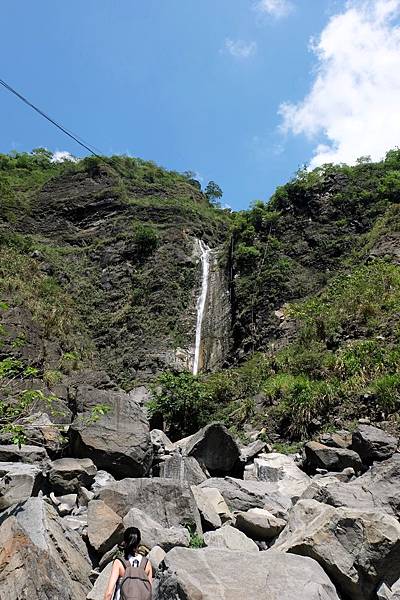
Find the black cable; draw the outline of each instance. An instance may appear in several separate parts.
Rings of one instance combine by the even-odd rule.
[[[94,156],[98,158],[103,158],[91,149],[88,144],[83,142],[75,135],[69,131],[64,127],[58,123],[45,113],[33,104],[26,98],[14,89],[8,84],[4,80],[0,79],[0,84],[5,88],[16,96],[26,104],[47,120],[80,145],[87,150]]]

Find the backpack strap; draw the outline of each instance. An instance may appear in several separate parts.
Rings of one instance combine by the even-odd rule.
[[[143,556],[141,561],[140,566],[144,571],[146,567],[148,562],[148,558]]]
[[[131,566],[130,562],[124,558],[122,557],[118,557],[114,560],[119,560],[122,564],[125,569],[125,570],[129,567]]]

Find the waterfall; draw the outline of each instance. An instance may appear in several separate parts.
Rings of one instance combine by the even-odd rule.
[[[210,258],[211,250],[202,240],[198,240],[198,243],[201,254],[202,272],[202,281],[201,292],[197,301],[197,321],[196,328],[195,349],[193,367],[193,374],[197,375],[199,368],[200,356],[201,348],[202,328],[205,309],[209,282]]]

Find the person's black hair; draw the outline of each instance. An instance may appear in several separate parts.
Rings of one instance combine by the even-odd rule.
[[[125,559],[128,560],[129,556],[134,556],[140,543],[141,539],[141,534],[139,529],[135,527],[129,527],[124,531],[124,536],[123,547]]]

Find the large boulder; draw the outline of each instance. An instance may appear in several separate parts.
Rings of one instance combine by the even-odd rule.
[[[24,429],[29,430],[29,438],[32,443],[44,447],[48,453],[52,458],[59,456],[67,443],[66,437],[63,435],[68,429],[68,425],[61,426],[53,422],[51,417],[45,412],[37,412],[20,420],[20,424]]]
[[[55,494],[69,494],[76,493],[82,487],[90,487],[94,481],[94,477],[97,470],[92,460],[87,458],[82,459],[66,458],[62,458],[52,462],[51,467],[48,473],[48,481]]]
[[[288,554],[281,555],[275,552],[242,552],[213,548],[196,550],[176,548],[167,554],[158,572],[153,596],[154,600],[171,600],[177,598],[181,600],[243,600],[243,596],[257,600],[339,600],[334,587],[320,565],[311,559]]]
[[[281,495],[290,497],[294,501],[299,498],[310,483],[310,478],[296,465],[293,457],[278,453],[262,454],[254,460],[255,474],[257,480],[274,484],[271,488],[280,493]]]
[[[193,486],[191,487],[196,503],[197,507],[200,513],[202,524],[204,530],[216,529],[222,526],[221,514],[217,511],[220,510],[221,506],[218,507],[218,503],[214,502],[209,496],[205,490],[197,486]],[[221,495],[220,501],[225,505],[223,508],[223,513],[227,514],[229,511]],[[219,494],[218,490],[214,491]]]
[[[94,477],[94,481],[90,489],[95,493],[102,488],[116,482],[115,478],[109,473],[103,470],[98,470]]]
[[[303,499],[313,499],[337,507],[342,506],[370,511],[378,510],[400,518],[400,454],[396,453],[388,460],[374,464],[365,474],[348,483],[344,483],[331,478],[322,478],[314,481],[303,494]]]
[[[236,514],[236,521],[235,526],[241,531],[251,538],[258,541],[269,541],[279,535],[286,525],[286,521],[276,517],[268,511],[259,508],[255,508],[244,512],[240,512]]]
[[[283,494],[280,490],[280,482],[251,481],[247,481],[230,477],[223,478],[212,478],[199,485],[202,489],[215,488],[221,493],[228,507],[232,511],[246,511],[252,508],[264,508],[268,510],[277,517],[285,518],[293,503],[298,497],[299,490],[295,481],[294,488],[290,489],[291,494]]]
[[[326,446],[318,442],[313,441],[307,443],[304,448],[306,457],[306,466],[311,472],[315,472],[318,469],[325,469],[328,471],[340,472],[349,467],[353,468],[355,472],[359,472],[362,468],[362,463],[360,457],[355,451],[345,448],[339,448]]]
[[[95,582],[93,587],[90,591],[88,595],[86,600],[104,600],[104,596],[107,588],[113,565],[113,561],[110,561],[100,573]]]
[[[345,449],[351,447],[352,438],[352,434],[346,430],[341,431],[324,433],[319,436],[318,441],[326,446]]]
[[[76,417],[69,430],[72,450],[76,457],[91,458],[98,468],[106,470],[117,478],[130,477],[140,477],[146,475],[150,469],[152,458],[152,445],[150,437],[148,422],[141,408],[132,400],[128,394],[105,390],[96,390],[96,396],[97,402],[109,406],[109,412],[94,421],[90,410],[94,401],[92,396],[81,406],[88,411],[80,414]]]
[[[122,541],[124,528],[122,518],[101,500],[91,500],[88,506],[87,521],[88,527],[87,534],[90,545],[99,553],[103,554]]]
[[[371,464],[375,461],[381,461],[390,458],[396,451],[398,443],[398,439],[378,428],[370,425],[359,425],[357,430],[353,433],[352,440],[352,449],[355,450],[366,464]]]
[[[153,444],[155,450],[159,453],[172,452],[175,447],[166,434],[162,430],[156,429],[152,429],[150,432],[151,440]]]
[[[137,508],[132,508],[123,519],[124,529],[132,526],[140,528],[142,544],[151,549],[155,546],[159,546],[166,552],[177,546],[185,547],[189,547],[190,537],[188,530],[181,526],[175,526],[168,528],[164,527],[159,523],[153,519],[145,512]]]
[[[104,502],[123,518],[134,507],[140,509],[164,527],[192,525],[201,533],[201,521],[194,497],[189,485],[185,482],[178,482],[171,479],[151,478],[134,479],[130,478],[118,481],[99,490],[96,497]]]
[[[19,446],[15,444],[9,444],[5,445],[0,445],[0,462],[13,462],[33,464],[37,465],[44,469],[49,466],[49,458],[45,448],[37,446],[27,445]]]
[[[267,443],[259,439],[257,439],[246,446],[241,448],[240,458],[243,462],[248,463],[254,459],[257,456],[262,453],[266,449]]]
[[[159,475],[163,478],[170,478],[179,481],[186,481],[191,485],[197,485],[208,479],[195,458],[192,456],[182,456],[179,452],[175,452],[171,455],[166,457],[159,465]]]
[[[203,428],[195,434],[183,440],[176,442],[175,446],[180,448],[183,455],[192,456],[213,475],[224,475],[233,472],[239,461],[240,451],[236,442],[225,426],[220,423],[211,423]]]
[[[204,541],[206,546],[245,552],[258,552],[259,550],[258,546],[242,532],[229,525],[225,525],[216,531],[211,531],[204,534]]]
[[[398,578],[400,559],[400,524],[395,518],[380,512],[370,512],[342,507],[336,508],[311,500],[300,500],[290,513],[288,524],[274,545],[274,549],[310,557],[314,559],[322,566],[338,589],[345,595],[353,600],[374,600],[377,585],[384,582],[390,585]]]
[[[15,504],[26,500],[33,495],[37,495],[43,479],[40,466],[23,463],[0,463],[0,510],[3,510]]]
[[[151,564],[154,570],[158,569],[158,568],[160,564],[164,559],[166,555],[166,553],[162,548],[158,546],[154,546],[150,551],[147,557]]]
[[[11,507],[0,515],[0,599],[42,600],[55,597],[59,600],[84,600],[91,587],[89,579],[91,567],[86,547],[79,535],[65,526],[53,507],[40,498],[31,498],[25,502]]]

